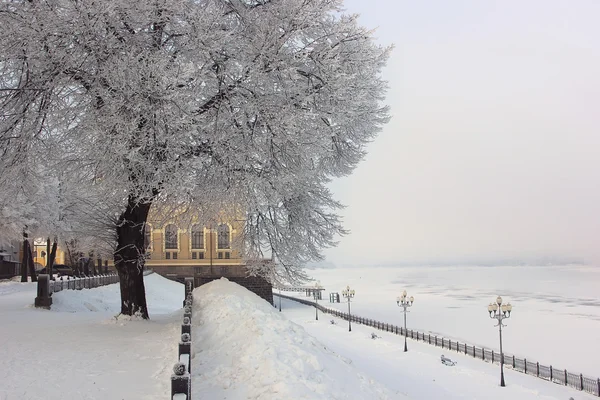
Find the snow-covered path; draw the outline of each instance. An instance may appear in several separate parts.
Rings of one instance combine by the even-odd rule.
[[[51,312],[31,307],[36,293],[36,284],[4,282],[0,285],[0,337],[2,341],[0,348],[0,400],[34,399],[55,400],[68,398],[87,399],[165,399],[170,391],[169,383],[170,369],[176,357],[183,286],[156,275],[145,276],[151,321],[114,319],[119,311],[119,289],[117,284],[79,291],[64,291],[53,295],[54,302]]]

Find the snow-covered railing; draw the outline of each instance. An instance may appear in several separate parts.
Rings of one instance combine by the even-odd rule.
[[[50,281],[50,292],[53,293],[59,292],[63,290],[74,290],[89,289],[107,285],[119,282],[118,274],[114,273],[107,274],[103,274],[91,276],[77,277],[67,276],[65,280],[63,276],[54,281]]]
[[[592,378],[580,374],[569,372],[565,369],[558,369],[551,366],[545,366],[527,359],[521,359],[504,352],[503,358],[505,366],[519,372],[583,391],[600,397],[600,378]],[[354,315],[350,315],[350,321],[372,327],[376,329],[404,336],[419,341],[474,357],[492,363],[500,363],[501,354],[491,349],[481,348],[438,336],[409,329],[405,330],[401,327],[387,323]],[[348,314],[333,308],[323,306],[312,301],[274,293],[277,296],[317,308],[324,313],[328,313],[348,321]]]
[[[181,340],[178,346],[178,361],[173,368],[173,374],[171,377],[171,400],[191,400],[191,342],[192,340],[191,331],[192,311],[193,297],[192,293],[194,285],[194,278],[185,278],[185,282],[184,289],[185,289],[183,322],[181,326]]]
[[[48,274],[41,274],[38,276],[37,287],[37,296],[34,303],[36,308],[38,307],[50,309],[52,302],[51,294],[65,290],[77,290],[94,288],[119,282],[119,276],[115,273],[108,274],[103,274],[85,277],[73,277],[67,276],[66,280],[61,276],[59,280],[53,281]]]

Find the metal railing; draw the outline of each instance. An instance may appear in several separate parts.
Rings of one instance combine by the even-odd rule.
[[[521,359],[504,352],[503,359],[504,363],[508,368],[558,384],[571,387],[591,394],[600,397],[600,378],[592,378],[580,374],[569,372],[565,369],[560,369],[539,364],[525,358]],[[492,363],[499,363],[501,354],[491,349],[481,348],[442,337],[409,329],[405,330],[401,327],[387,323],[354,315],[350,315],[350,321],[372,327],[376,329],[400,335],[453,351],[465,354]],[[348,321],[348,314],[336,309],[326,307],[308,300],[272,293],[277,296],[317,308],[324,313],[328,313]]]
[[[178,346],[178,362],[174,364],[173,373],[171,376],[171,400],[191,400],[191,352],[192,334],[191,330],[192,318],[192,314],[194,278],[185,278],[185,289],[183,322],[181,326],[181,339]]]
[[[93,276],[81,277],[72,277],[68,276],[64,280],[65,276],[61,277],[54,281],[52,279],[49,283],[50,289],[50,293],[55,293],[64,290],[76,290],[89,289],[107,285],[119,282],[118,274],[114,273],[107,274],[102,274]]]

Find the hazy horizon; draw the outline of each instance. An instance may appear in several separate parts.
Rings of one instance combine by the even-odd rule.
[[[600,265],[600,249],[597,243],[600,232],[600,160],[597,155],[600,144],[600,77],[600,27],[596,22],[600,3],[589,0],[568,4],[557,0],[520,2],[436,1],[420,2],[377,0],[367,3],[357,0],[345,1],[347,12],[360,14],[360,24],[373,29],[381,45],[396,45],[384,74],[389,83],[388,101],[393,118],[369,147],[366,158],[351,176],[334,181],[331,186],[336,198],[348,207],[341,212],[350,234],[340,239],[339,247],[325,251],[326,259],[340,266],[391,263],[466,263],[502,260],[529,262],[536,260],[577,260],[586,264]]]

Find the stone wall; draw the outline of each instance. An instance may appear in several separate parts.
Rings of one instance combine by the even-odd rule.
[[[214,266],[211,271],[207,268],[202,268],[200,274],[195,274],[194,266],[152,266],[151,268],[157,273],[169,279],[183,283],[185,277],[194,277],[195,288],[201,285],[223,277],[244,287],[256,294],[273,305],[272,284],[265,279],[261,277],[248,276],[244,267],[239,265],[233,266]]]
[[[244,287],[261,297],[271,304],[273,304],[272,284],[262,277],[249,276],[247,277],[227,277],[227,279]],[[197,277],[195,279],[195,287],[197,287],[210,282],[216,279],[220,279],[220,277]]]

